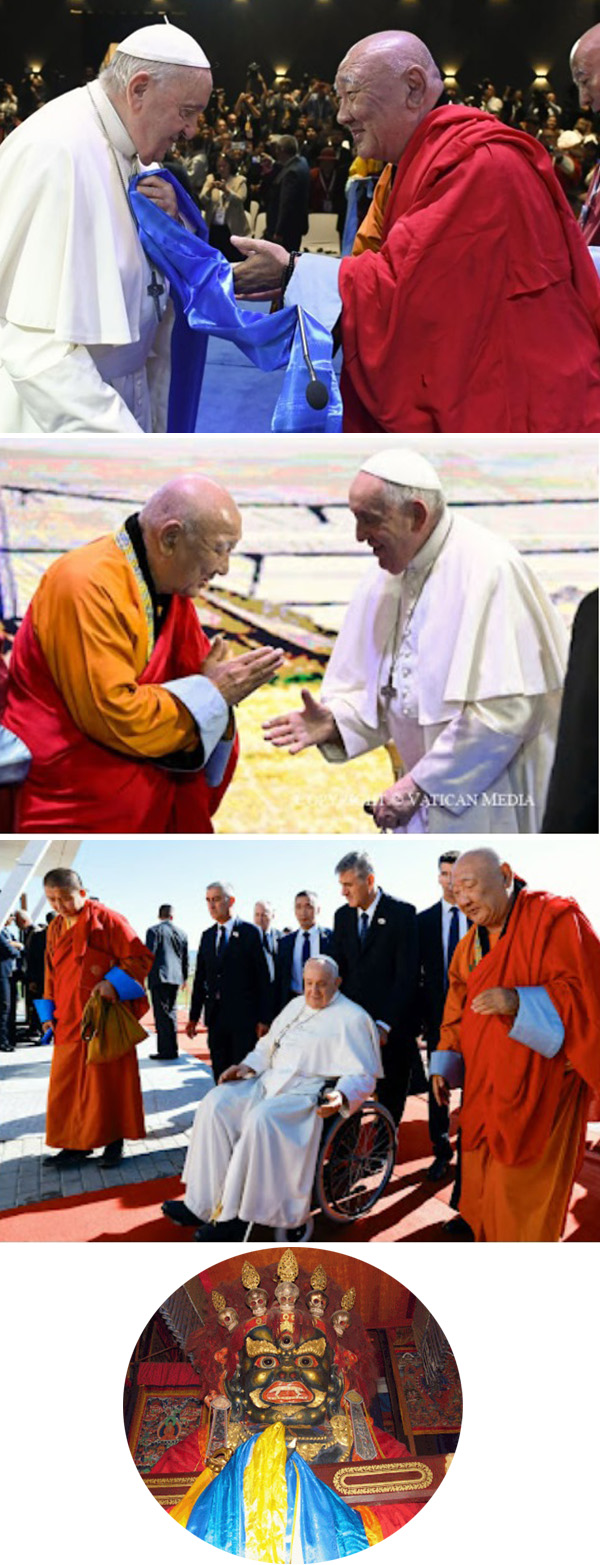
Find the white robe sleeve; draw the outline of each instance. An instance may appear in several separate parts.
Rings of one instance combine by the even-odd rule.
[[[358,1109],[374,1092],[377,1078],[371,1074],[362,1073],[354,1075],[346,1075],[337,1082],[337,1090],[344,1095],[348,1102],[347,1108],[342,1107],[340,1111],[343,1117],[348,1117]]]
[[[460,815],[468,806],[468,795],[472,796],[486,791],[505,770],[533,730],[538,708],[543,704],[544,697],[515,696],[470,704],[444,727],[431,748],[411,769],[411,775],[420,788],[454,814]]]
[[[273,1040],[271,1036],[272,1028],[258,1041],[252,1051],[245,1057],[241,1063],[253,1070],[258,1077],[268,1070],[270,1063],[270,1056],[273,1045]]]
[[[5,322],[0,329],[0,362],[13,383],[15,391],[41,430],[49,433],[81,431],[100,433],[141,433],[141,428],[116,390],[103,380],[87,348],[60,341],[53,333]]]
[[[340,316],[342,307],[338,281],[341,260],[329,256],[301,255],[296,263],[293,274],[284,297],[285,305],[298,305],[331,332]]]

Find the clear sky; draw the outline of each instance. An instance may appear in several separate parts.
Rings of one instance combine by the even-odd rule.
[[[359,846],[372,854],[378,881],[390,893],[424,908],[437,898],[437,855],[447,847],[462,850],[478,845],[479,839],[454,836],[450,839],[415,837],[348,838],[344,837],[299,838],[89,839],[81,844],[75,864],[90,892],[126,915],[140,934],[156,919],[159,902],[173,902],[176,921],[186,930],[195,948],[199,931],[209,922],[204,901],[206,885],[212,879],[230,880],[236,891],[236,910],[242,918],[251,918],[255,899],[264,898],[275,903],[277,926],[293,925],[293,897],[300,888],[320,893],[323,923],[330,923],[340,899],[334,866],[346,851]],[[597,838],[536,836],[506,837],[481,838],[480,844],[494,847],[531,886],[575,897],[600,932],[600,904]],[[33,907],[41,891],[39,880],[30,884],[29,904]]]

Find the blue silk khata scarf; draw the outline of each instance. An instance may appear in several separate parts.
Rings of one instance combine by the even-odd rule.
[[[260,1559],[282,1565],[291,1560],[292,1552],[307,1565],[347,1556],[369,1548],[369,1541],[362,1518],[315,1475],[310,1466],[296,1453],[286,1454],[283,1432],[277,1441],[273,1429],[252,1437],[234,1452],[227,1464],[197,1498],[186,1524],[188,1530],[205,1541],[232,1554]],[[258,1440],[265,1444],[265,1436],[267,1444],[263,1464],[254,1462]]]
[[[288,307],[268,316],[242,307],[235,302],[231,265],[206,242],[207,229],[194,203],[170,171],[160,169],[160,176],[175,186],[180,213],[201,232],[190,232],[137,191],[140,175],[133,178],[129,187],[129,198],[142,246],[151,263],[168,278],[175,307],[175,321],[171,343],[172,374],[168,417],[168,432],[195,432],[209,335],[231,340],[258,368],[267,371],[286,367],[286,374],[272,420],[272,429],[281,432],[336,432],[341,429],[342,407],[338,383],[332,364],[332,337],[311,315],[304,315],[308,349],[317,377],[325,383],[330,398],[324,410],[311,408],[306,399],[308,372],[304,361],[296,306]]]

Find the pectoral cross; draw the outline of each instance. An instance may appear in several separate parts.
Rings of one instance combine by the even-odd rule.
[[[380,693],[383,698],[389,701],[398,693],[393,681],[391,672],[385,685],[381,687]]]
[[[166,291],[164,285],[160,283],[155,270],[151,268],[151,282],[147,288],[147,294],[153,298],[158,323],[162,320],[162,314],[159,300],[161,295]]]

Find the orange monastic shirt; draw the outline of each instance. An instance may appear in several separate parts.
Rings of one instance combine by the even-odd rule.
[[[199,736],[192,715],[161,685],[137,683],[152,654],[154,643],[152,608],[143,576],[111,535],[77,549],[55,562],[44,576],[31,603],[33,627],[53,679],[75,723],[81,731],[99,743],[128,756],[156,758],[181,750],[194,750]]]

